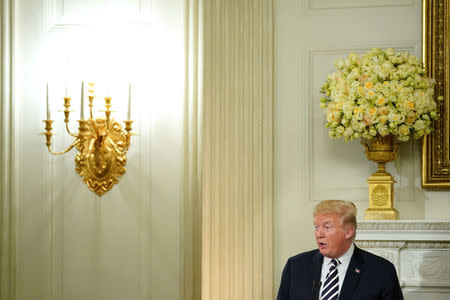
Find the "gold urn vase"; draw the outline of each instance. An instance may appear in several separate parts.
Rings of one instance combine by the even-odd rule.
[[[375,173],[371,175],[367,181],[369,185],[369,207],[365,212],[365,220],[395,220],[399,218],[399,212],[394,207],[394,185],[395,181],[392,175],[385,170],[386,163],[393,161],[397,156],[398,148],[399,144],[394,142],[394,135],[387,135],[386,137],[378,136],[366,143],[362,143],[365,148],[366,155],[368,159],[377,163],[378,163],[378,169]]]

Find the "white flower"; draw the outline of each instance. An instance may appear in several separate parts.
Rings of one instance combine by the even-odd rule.
[[[425,120],[423,120],[419,119],[414,122],[413,127],[416,131],[421,131],[425,130],[427,124],[426,124]]]
[[[335,61],[337,71],[329,74],[320,92],[326,96],[321,99],[320,107],[326,112],[327,126],[329,130],[329,135],[334,138],[344,137],[346,141],[360,137],[369,138],[391,134],[397,135],[400,141],[407,141],[411,136],[418,138],[431,132],[432,128],[431,121],[438,117],[436,103],[434,97],[434,89],[435,81],[427,77],[420,59],[407,53],[397,53],[392,49],[382,50],[378,48],[374,48],[362,56],[352,53],[345,59],[341,58]]]
[[[410,134],[410,130],[408,126],[406,125],[401,125],[399,128],[399,135],[401,136],[405,136]]]
[[[352,128],[346,128],[343,134],[343,136],[349,138],[353,135],[354,131]]]
[[[345,63],[343,59],[338,59],[337,61],[336,59],[335,65],[337,69],[342,69]]]
[[[402,123],[405,119],[404,115],[397,113],[399,112],[391,111],[388,116],[388,119],[390,123],[398,124]]]
[[[377,129],[381,136],[385,136],[389,134],[390,133],[388,127],[385,125],[379,125]]]

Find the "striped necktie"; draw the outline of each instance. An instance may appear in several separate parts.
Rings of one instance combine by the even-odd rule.
[[[337,259],[333,259],[332,258],[331,263],[332,264],[326,277],[321,295],[321,300],[337,300],[338,298],[339,286],[339,280],[338,273],[337,269],[338,261]]]

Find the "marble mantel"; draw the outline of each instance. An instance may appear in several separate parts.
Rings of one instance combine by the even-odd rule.
[[[386,258],[395,265],[406,300],[424,299],[431,300],[450,300],[450,221],[403,220],[395,221],[359,221],[355,243],[361,248]]]

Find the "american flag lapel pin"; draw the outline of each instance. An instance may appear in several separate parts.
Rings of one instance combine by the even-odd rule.
[[[357,268],[355,268],[355,271],[358,275],[360,272],[361,271]]]

